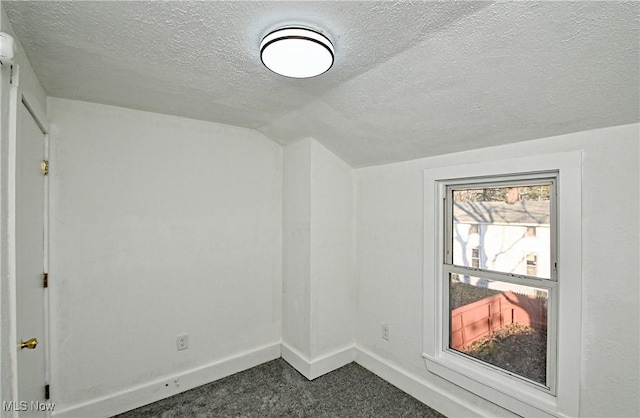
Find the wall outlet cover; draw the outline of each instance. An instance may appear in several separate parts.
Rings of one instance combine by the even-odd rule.
[[[188,347],[188,334],[185,334],[177,336],[177,349],[178,351],[187,349]]]

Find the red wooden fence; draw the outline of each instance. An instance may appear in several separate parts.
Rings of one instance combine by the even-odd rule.
[[[474,342],[509,324],[515,323],[528,326],[540,330],[547,330],[547,299],[518,294],[509,291],[498,294],[455,309],[451,312],[451,349],[465,350]]]

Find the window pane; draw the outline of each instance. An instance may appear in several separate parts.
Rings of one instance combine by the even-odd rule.
[[[462,266],[523,275],[530,275],[542,278],[550,278],[551,265],[550,204],[550,183],[526,186],[452,189],[453,213],[453,221],[451,232],[453,255],[453,264]],[[528,261],[528,256],[535,256],[535,269]]]
[[[449,347],[480,360],[539,383],[546,386],[548,290],[529,286],[485,279],[478,277],[452,274],[450,278],[450,324]]]

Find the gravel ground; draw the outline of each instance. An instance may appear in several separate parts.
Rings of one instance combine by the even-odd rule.
[[[517,324],[511,324],[472,344],[465,353],[508,371],[513,372],[539,383],[546,384],[546,356],[547,340],[546,331],[540,331],[528,326]],[[450,304],[452,310],[500,293],[500,291],[484,288],[458,282],[452,282],[450,290]]]
[[[511,324],[472,344],[468,349],[467,354],[509,371],[513,372],[542,384],[546,384],[546,332],[536,330],[530,327],[518,324]]]

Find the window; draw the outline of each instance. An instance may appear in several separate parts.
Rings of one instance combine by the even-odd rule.
[[[479,247],[478,249],[477,247],[472,249],[471,262],[471,266],[474,268],[479,268],[480,266],[480,262]]]
[[[476,395],[522,416],[558,415],[579,416],[581,345],[581,174],[582,152],[573,152],[505,159],[489,159],[485,162],[442,166],[425,170],[424,221],[423,354],[427,370]],[[471,233],[471,225],[478,225],[478,234]],[[469,314],[474,308],[483,315]]]
[[[555,309],[550,309],[549,303],[555,301],[555,272],[549,268],[555,264],[553,239],[555,231],[555,174],[539,176],[502,177],[495,179],[468,180],[443,184],[445,192],[444,235],[445,256],[443,262],[441,279],[449,285],[442,286],[443,300],[447,301],[443,340],[448,341],[446,349],[520,379],[525,383],[555,393],[555,336],[549,331],[556,328],[549,325],[555,322]],[[530,228],[524,225],[532,223],[549,230],[546,239],[528,240]],[[483,235],[474,243],[471,234],[464,234],[470,220],[483,224]],[[545,259],[544,268],[537,269],[537,253]],[[475,244],[468,262],[465,249]],[[485,263],[480,263],[480,247],[484,253]],[[526,260],[526,271],[522,271],[522,260]],[[529,253],[534,246],[536,254]]]
[[[537,256],[534,254],[527,254],[526,259],[526,272],[527,276],[536,276],[537,272]]]

